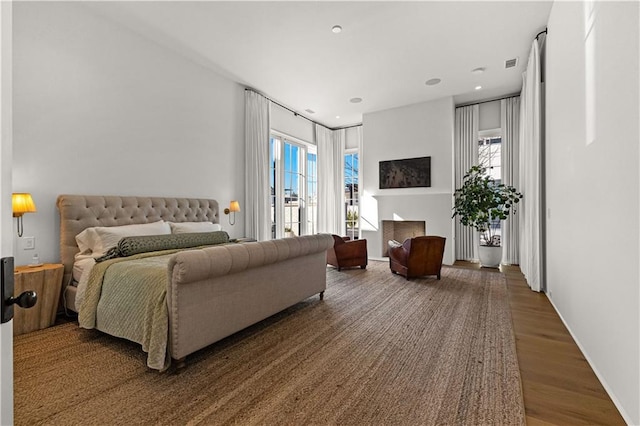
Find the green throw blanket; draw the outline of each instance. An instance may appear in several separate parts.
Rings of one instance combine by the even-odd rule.
[[[180,250],[166,250],[157,252],[139,254],[125,258],[116,258],[97,263],[90,272],[84,298],[80,307],[78,320],[81,327],[89,329],[95,328],[109,334],[139,343],[144,351],[148,353],[147,365],[151,368],[163,371],[169,367],[171,359],[168,353],[168,312],[166,297],[169,280],[167,266],[171,255]]]
[[[173,249],[182,249],[227,243],[229,242],[229,235],[224,231],[216,231],[212,232],[175,234],[123,237],[116,246],[108,250],[106,254],[96,259],[97,263],[110,259],[121,257],[127,257],[138,254]]]

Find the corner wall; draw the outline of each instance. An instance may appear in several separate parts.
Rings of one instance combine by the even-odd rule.
[[[232,199],[242,199],[244,192],[244,100],[242,87],[178,54],[92,12],[79,2],[16,2],[13,8],[13,99],[14,117],[13,192],[32,192],[38,211],[24,216],[24,236],[36,236],[36,250],[22,250],[23,240],[16,238],[16,264],[27,264],[35,252],[43,262],[59,262],[59,217],[55,204],[57,195],[66,193],[216,198],[223,209]],[[233,236],[244,236],[244,225],[241,215],[233,228],[223,213],[220,224]]]
[[[554,2],[548,23],[546,99],[546,139],[547,271],[547,294],[627,422],[640,425],[640,298],[639,247],[640,243],[639,108],[639,6],[637,2],[596,2],[595,41],[595,142],[587,144],[586,130],[588,123],[585,117],[585,42],[583,2]]]
[[[360,165],[362,169],[364,186],[361,195],[361,219],[362,237],[367,239],[369,257],[382,259],[382,220],[425,220],[427,235],[439,235],[447,238],[445,250],[444,264],[454,263],[454,246],[452,222],[452,201],[454,104],[452,96],[433,101],[366,114],[363,118],[363,151],[361,155]],[[379,162],[383,161],[417,157],[431,156],[431,188],[379,189]]]

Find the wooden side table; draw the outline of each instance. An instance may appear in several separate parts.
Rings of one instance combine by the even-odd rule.
[[[15,268],[14,279],[14,296],[17,296],[23,292],[29,290],[35,291],[37,295],[37,304],[30,309],[14,308],[14,314],[13,327],[14,335],[18,335],[41,329],[46,328],[54,324],[61,290],[64,271],[64,266],[61,264],[44,264],[40,266],[19,266]]]

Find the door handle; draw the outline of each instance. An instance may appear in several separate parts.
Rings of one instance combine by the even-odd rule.
[[[14,257],[6,257],[1,259],[0,260],[0,299],[2,302],[2,312],[1,323],[9,322],[13,318],[14,310],[13,305],[16,304],[23,308],[31,308],[37,303],[37,294],[33,291],[26,291],[22,293],[16,298],[13,297],[14,287]]]
[[[37,295],[35,291],[26,291],[22,293],[16,298],[10,296],[6,301],[7,304],[16,304],[22,308],[26,309],[35,306],[37,299]]]

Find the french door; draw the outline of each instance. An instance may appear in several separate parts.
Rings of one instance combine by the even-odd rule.
[[[275,133],[270,136],[269,160],[270,164],[270,183],[272,238],[278,238],[303,235],[311,235],[316,233],[317,203],[317,156],[315,146],[290,137]]]

